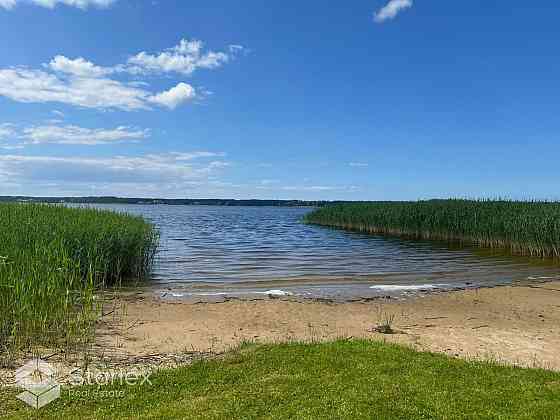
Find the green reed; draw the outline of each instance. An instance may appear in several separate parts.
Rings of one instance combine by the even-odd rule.
[[[40,348],[69,351],[85,346],[92,340],[95,324],[100,308],[100,290],[123,280],[142,279],[149,274],[156,248],[158,236],[153,226],[138,217],[102,210],[35,204],[0,204],[0,364],[13,360],[19,352]]]
[[[305,221],[310,223],[376,234],[396,235],[416,239],[433,239],[463,242],[483,247],[508,249],[512,254],[532,256],[560,258],[560,203],[554,202],[493,200],[470,200],[452,199],[411,202],[369,202],[336,204],[317,209],[306,216]]]

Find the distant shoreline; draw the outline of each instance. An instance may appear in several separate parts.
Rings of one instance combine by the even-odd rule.
[[[106,196],[61,197],[10,196],[0,196],[0,202],[24,202],[37,203],[60,204],[131,204],[154,205],[195,205],[218,206],[253,206],[258,207],[262,206],[285,207],[321,207],[328,204],[343,203],[339,201],[318,201],[296,200],[273,200],[251,199],[173,199],[151,198],[129,198]]]

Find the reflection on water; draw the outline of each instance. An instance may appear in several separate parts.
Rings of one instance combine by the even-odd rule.
[[[153,280],[159,287],[170,286],[185,293],[212,293],[243,294],[255,292],[274,294],[290,293],[317,296],[365,296],[402,293],[407,291],[497,284],[537,277],[558,277],[560,268],[537,259],[513,257],[486,250],[459,247],[437,242],[413,241],[355,233],[303,224],[300,218],[311,209],[293,208],[138,205],[97,205],[101,207],[141,215],[157,225],[161,234],[161,244],[156,260]]]

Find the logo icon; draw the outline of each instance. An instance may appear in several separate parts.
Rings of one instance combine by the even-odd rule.
[[[33,359],[16,371],[16,384],[25,390],[16,397],[33,408],[38,409],[46,405],[60,397],[60,385],[56,380],[56,371],[51,365],[40,359]]]

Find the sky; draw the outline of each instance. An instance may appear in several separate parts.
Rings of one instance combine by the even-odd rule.
[[[552,1],[355,0],[351,2],[334,1],[190,0],[0,0],[0,195],[69,196],[98,195],[175,198],[242,198],[331,200],[408,200],[449,197],[483,198],[488,197],[559,199],[560,112],[560,3]]]

